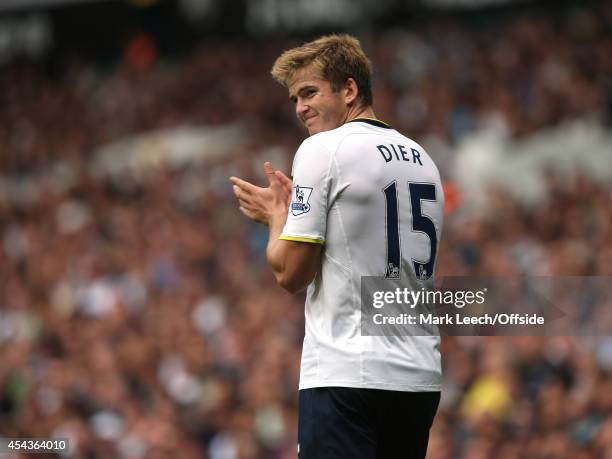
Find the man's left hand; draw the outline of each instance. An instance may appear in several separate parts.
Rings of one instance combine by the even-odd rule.
[[[248,182],[236,177],[230,177],[230,181],[234,184],[233,189],[234,193],[238,199],[240,211],[249,218],[255,221],[268,225],[274,217],[286,218],[291,197],[290,179],[283,180],[284,175],[278,171],[275,171],[270,163],[266,162],[264,165],[264,171],[270,185],[266,188],[258,187]]]

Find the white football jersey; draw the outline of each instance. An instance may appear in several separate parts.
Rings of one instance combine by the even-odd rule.
[[[421,281],[433,276],[443,220],[444,196],[437,167],[421,146],[380,121],[361,118],[347,123],[336,129],[316,134],[306,139],[296,153],[293,165],[293,194],[286,224],[280,239],[323,244],[320,270],[308,288],[305,309],[306,327],[301,364],[300,389],[329,386],[410,391],[441,391],[441,367],[438,336],[361,336],[361,276],[374,276],[406,279],[409,286],[418,291]]]

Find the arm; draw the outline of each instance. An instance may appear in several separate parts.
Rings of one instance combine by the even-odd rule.
[[[278,283],[285,289],[292,293],[298,292],[307,287],[309,283],[313,280],[320,266],[321,244],[315,243],[291,241],[283,240],[279,239],[285,224],[286,218],[286,213],[282,223],[272,221],[269,227],[270,231],[269,239],[266,253],[268,262],[272,269]]]
[[[279,171],[274,171],[270,163],[264,163],[264,169],[270,185],[266,188],[262,188],[235,177],[231,177],[230,181],[234,184],[234,192],[239,201],[240,209],[243,214],[255,221],[265,224],[269,227],[269,239],[266,252],[268,261],[279,285],[292,293],[298,292],[307,286],[313,279],[320,266],[321,244],[289,241],[279,239],[287,219],[288,210],[291,199],[291,180]]]

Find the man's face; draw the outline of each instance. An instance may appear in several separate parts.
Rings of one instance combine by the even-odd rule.
[[[330,82],[324,80],[307,66],[297,71],[289,85],[289,97],[295,104],[296,115],[300,121],[307,129],[310,135],[334,129],[342,125],[347,119],[348,107],[343,98],[343,91],[333,92]]]

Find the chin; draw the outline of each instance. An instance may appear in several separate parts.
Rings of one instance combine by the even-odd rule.
[[[307,127],[308,132],[310,136],[321,132],[325,130],[319,126],[315,126],[317,125],[313,126]]]

